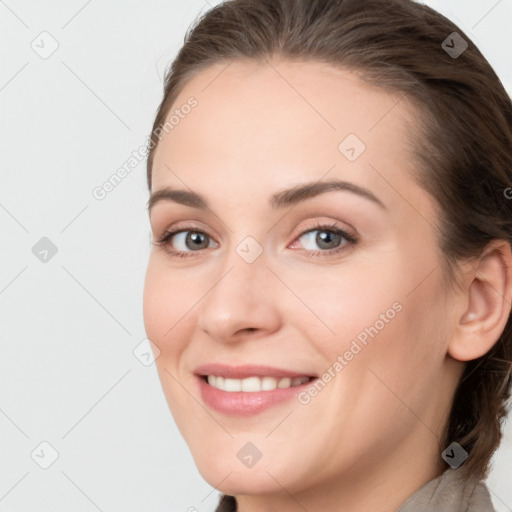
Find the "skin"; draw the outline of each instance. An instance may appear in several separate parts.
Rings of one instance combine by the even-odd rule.
[[[167,403],[203,477],[220,491],[237,497],[240,511],[340,511],[394,511],[413,493],[448,467],[440,457],[439,442],[464,362],[486,353],[503,330],[511,306],[511,250],[505,243],[493,246],[482,260],[461,266],[461,288],[449,288],[440,268],[441,257],[434,230],[440,213],[434,200],[414,182],[409,136],[417,114],[406,100],[363,83],[356,73],[315,62],[299,63],[276,58],[267,63],[239,61],[208,67],[187,83],[172,107],[177,108],[194,95],[199,105],[162,138],[154,155],[152,192],[168,187],[195,191],[206,198],[211,209],[205,211],[168,201],[159,202],[149,211],[153,240],[176,228],[206,231],[209,247],[198,251],[177,238],[166,247],[153,244],[148,264],[144,293],[144,319],[147,335],[160,352],[156,364]],[[248,417],[229,416],[206,407],[200,395],[193,369],[206,363],[270,365],[321,376],[347,349],[360,332],[372,325],[397,301],[403,308],[306,406],[293,399]],[[386,208],[348,191],[331,191],[278,211],[268,205],[270,194],[306,182],[337,178],[366,188],[382,201]],[[330,251],[304,236],[320,221],[339,225],[359,237],[355,247],[336,239]],[[366,144],[366,150],[352,163],[337,149],[341,141],[352,132]],[[256,239],[263,252],[253,263],[246,263],[235,250],[248,235]],[[248,441],[257,446],[263,457],[250,469],[240,462],[236,454]],[[171,257],[169,250],[193,252],[190,258]],[[331,252],[345,244],[337,255]],[[324,250],[318,258],[311,253]]]

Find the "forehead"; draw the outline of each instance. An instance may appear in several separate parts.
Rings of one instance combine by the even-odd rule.
[[[410,180],[409,173],[413,168],[409,135],[414,109],[404,98],[364,83],[355,72],[318,62],[293,62],[285,60],[271,60],[267,62],[237,61],[216,64],[202,71],[189,81],[176,99],[166,118],[174,117],[168,132],[164,132],[155,152],[153,164],[153,191],[166,186],[186,186],[212,197],[248,190],[254,196],[259,190],[268,196],[272,190],[324,177],[343,179],[376,190],[383,189],[380,196],[393,196],[389,183]],[[183,108],[191,98],[197,102],[193,108]]]

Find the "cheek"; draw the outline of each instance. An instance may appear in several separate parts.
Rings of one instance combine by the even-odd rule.
[[[395,285],[395,293],[389,294],[389,300],[396,298],[400,305],[400,309],[388,323],[372,324],[376,327],[384,326],[368,338],[368,343],[358,356],[358,370],[369,377],[369,382],[375,386],[374,391],[368,394],[372,402],[372,406],[380,410],[380,417],[385,417],[386,409],[396,406],[400,409],[400,400],[407,404],[412,410],[421,411],[428,407],[428,402],[433,399],[433,389],[437,385],[445,358],[447,334],[446,313],[447,305],[443,298],[443,282],[438,268],[418,287],[411,286],[410,279],[404,278]],[[402,412],[405,418],[413,419],[405,408]],[[359,374],[355,379],[362,378]]]
[[[162,354],[179,350],[180,346],[179,340],[183,338],[183,331],[187,321],[186,313],[193,305],[187,306],[188,302],[187,298],[188,288],[172,279],[172,273],[165,269],[157,257],[151,254],[145,277],[143,300],[143,316],[146,333],[149,339],[158,346]]]
[[[187,317],[183,315],[191,307],[185,308],[182,287],[172,279],[172,273],[165,267],[157,256],[151,254],[146,273],[144,285],[143,304],[143,316],[146,335],[158,348],[159,354],[155,363],[166,401],[172,414],[178,414],[184,408],[179,406],[179,402],[182,390],[177,382],[180,378],[178,368],[180,356],[185,346],[186,335],[185,330]]]
[[[338,355],[349,349],[352,341],[358,338],[364,347],[364,342],[373,338],[376,330],[382,338],[390,323],[396,322],[395,318],[400,315],[396,309],[401,309],[400,274],[396,275],[388,263],[386,272],[377,264],[368,261],[356,262],[355,260],[346,266],[318,268],[314,272],[295,274],[291,272],[283,275],[283,280],[288,283],[300,301],[290,297],[289,322],[306,330],[304,334],[329,361],[335,360]]]
[[[329,365],[339,360],[338,356],[345,356],[343,364],[352,367],[350,375],[348,387],[364,379],[370,368],[404,394],[415,393],[431,379],[442,365],[445,354],[446,336],[446,305],[443,299],[443,280],[438,267],[425,279],[426,271],[436,267],[434,256],[425,252],[421,255],[407,252],[400,253],[389,251],[387,259],[385,254],[372,262],[362,260],[351,266],[350,272],[331,273],[330,277],[317,275],[314,280],[294,279],[294,289],[304,302],[315,312],[318,320],[311,314],[312,321],[299,320],[309,331],[308,337]],[[305,318],[300,316],[298,307],[293,314],[298,318]]]

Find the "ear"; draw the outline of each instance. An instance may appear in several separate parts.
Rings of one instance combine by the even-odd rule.
[[[471,263],[471,269],[465,282],[464,289],[465,311],[457,320],[454,332],[449,344],[448,353],[454,358],[461,361],[473,360],[486,354],[498,340],[504,329],[511,313],[512,293],[512,252],[511,247],[505,240],[494,240],[488,245],[483,253],[476,261]]]

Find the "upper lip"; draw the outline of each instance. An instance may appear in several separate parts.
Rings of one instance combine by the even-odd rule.
[[[261,365],[243,365],[233,366],[216,363],[200,365],[195,371],[196,375],[205,376],[211,375],[237,379],[241,379],[254,376],[263,377],[271,377],[278,378],[287,377],[291,378],[300,377],[315,377],[311,374]]]

